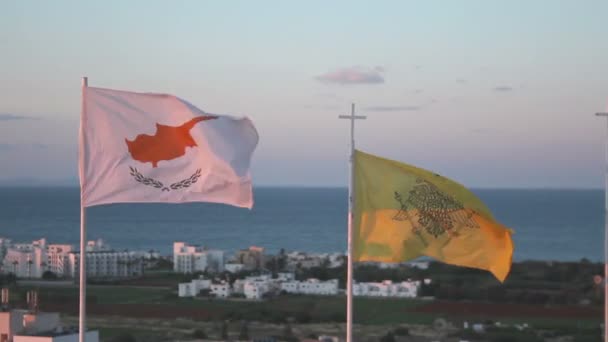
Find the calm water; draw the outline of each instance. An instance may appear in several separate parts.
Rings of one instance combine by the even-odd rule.
[[[155,249],[169,255],[173,241],[180,240],[231,251],[252,245],[264,246],[273,253],[280,248],[316,252],[344,251],[346,247],[346,189],[332,188],[315,189],[297,188],[256,188],[254,192],[256,204],[252,211],[220,205],[198,203],[177,205],[165,204],[123,204],[88,208],[88,239],[102,238],[116,249]],[[598,262],[603,259],[603,192],[599,190],[475,190],[501,222],[515,230],[515,260],[579,260],[584,257]],[[50,242],[79,244],[79,188],[14,188],[0,187],[0,235],[20,242],[46,237]]]

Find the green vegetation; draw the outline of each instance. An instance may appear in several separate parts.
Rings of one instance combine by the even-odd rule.
[[[0,274],[0,286],[5,287],[10,286],[14,286],[16,283],[16,278],[14,274],[13,273],[10,273],[6,274]]]
[[[92,327],[98,331],[103,341],[114,342],[135,342],[144,341],[149,342],[161,340],[161,336],[159,336],[147,330],[134,328],[108,328],[106,327],[98,328]]]
[[[249,335],[248,324],[246,321],[242,323],[238,338],[240,340],[247,340],[249,339]]]
[[[533,330],[527,330],[521,331],[514,329],[490,329],[484,333],[477,333],[469,329],[467,329],[455,335],[462,339],[477,341],[481,340],[495,342],[543,342],[544,340]]]
[[[380,268],[373,264],[356,264],[354,275],[358,282],[375,282],[388,279],[397,282],[413,279],[419,280],[427,278],[432,279],[432,283],[421,287],[421,295],[448,300],[464,300],[485,301],[499,303],[513,303],[555,305],[578,304],[582,301],[597,305],[603,304],[603,292],[593,281],[594,276],[603,274],[603,264],[582,260],[578,262],[539,262],[533,261],[514,263],[510,274],[503,285],[488,272],[470,268],[458,267],[436,262],[431,262],[428,269],[424,270],[403,265],[393,268]],[[338,278],[343,289],[345,285],[346,273],[345,266],[335,268],[317,267],[306,269],[298,269],[296,275],[298,279],[315,278],[323,280]]]
[[[421,288],[422,294],[437,297],[438,301],[392,298],[355,298],[354,319],[356,324],[392,326],[377,337],[389,342],[410,332],[403,324],[418,324],[431,325],[436,318],[444,318],[460,327],[463,321],[474,322],[499,321],[505,325],[527,323],[532,329],[490,328],[485,334],[479,335],[469,330],[463,331],[463,339],[504,342],[513,341],[541,341],[546,338],[572,336],[574,341],[584,342],[600,339],[599,323],[602,319],[600,307],[604,295],[593,282],[593,276],[602,273],[601,265],[584,261],[577,263],[529,262],[514,264],[511,274],[505,283],[501,284],[487,272],[435,263],[425,270],[404,266],[388,269],[382,269],[365,263],[356,267],[355,276],[360,281],[379,281],[390,278],[394,281],[430,278],[432,283]],[[179,275],[169,271],[151,271],[140,279],[124,280],[103,286],[92,285],[87,288],[87,301],[91,304],[88,308],[90,315],[162,319],[186,318],[193,321],[218,322],[212,328],[198,329],[204,324],[182,327],[184,331],[170,332],[188,338],[209,335],[219,337],[227,335],[230,324],[232,337],[252,335],[256,332],[253,321],[280,324],[282,331],[276,332],[284,339],[291,339],[297,324],[345,322],[345,296],[311,296],[282,294],[263,301],[250,301],[239,298],[219,299],[202,296],[195,298],[178,298],[176,294],[177,283],[187,281],[200,275]],[[78,288],[70,287],[39,287],[40,309],[76,315],[78,306]],[[101,328],[104,341],[127,339],[123,334],[129,332],[140,341],[157,341],[176,338],[164,330],[146,331],[111,329]],[[344,281],[345,267],[334,269],[320,268],[300,269],[295,273],[299,279],[314,277],[321,279],[339,278]],[[14,278],[5,275],[0,281],[12,287],[11,303],[24,304],[26,291],[33,288],[15,286]],[[223,272],[219,277],[230,282],[249,273],[232,275]],[[585,317],[577,316],[576,312],[583,312]],[[548,311],[547,317],[541,316]]]
[[[136,317],[153,317],[153,313],[170,313],[176,317],[184,316],[200,320],[262,321],[276,323],[285,323],[291,320],[296,323],[345,322],[345,296],[322,297],[295,295],[284,295],[263,301],[226,300],[207,298],[178,298],[173,290],[164,288],[145,288],[125,286],[90,286],[87,291],[88,302],[94,304],[104,304],[103,315],[132,315]],[[438,315],[450,319],[483,321],[491,317],[481,317],[463,312],[450,315],[440,312],[417,312],[416,308],[432,303],[426,300],[389,298],[368,298],[356,297],[354,305],[354,323],[367,324],[431,324]],[[601,320],[601,315],[594,318],[579,318],[507,317],[502,314],[495,319],[507,324],[525,322],[536,327],[546,328],[565,327],[577,328],[596,327]],[[48,307],[54,310],[72,312],[78,307],[78,288],[44,287],[38,289],[41,309]],[[18,299],[14,303],[25,303],[25,293],[32,288],[19,287],[12,290],[11,296]],[[91,314],[95,314],[96,306],[92,305],[90,309]],[[132,305],[142,305],[141,309]]]
[[[205,339],[207,338],[207,334],[206,334],[205,330],[198,328],[200,329],[195,329],[192,334],[192,337],[196,339]]]
[[[51,271],[47,271],[49,270],[45,271],[44,272],[42,275],[42,279],[45,280],[54,280],[58,279],[57,275]]]

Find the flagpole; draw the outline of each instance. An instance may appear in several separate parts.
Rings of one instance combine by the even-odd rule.
[[[348,212],[347,255],[347,280],[346,289],[347,297],[346,338],[346,342],[352,342],[353,305],[353,295],[352,291],[353,273],[352,242],[353,207],[355,199],[354,196],[354,165],[355,143],[354,135],[355,119],[365,119],[365,116],[355,116],[355,106],[354,102],[351,106],[351,115],[340,115],[339,119],[348,119],[351,121],[350,132],[350,150],[349,165]]]
[[[83,193],[84,167],[81,154],[81,159],[79,168],[81,184],[80,215],[80,245],[79,284],[79,342],[85,342],[86,328],[86,211],[83,202]],[[80,135],[84,134],[83,129],[83,121],[85,117],[86,110],[85,95],[86,88],[88,87],[88,78],[83,76],[82,81],[81,116],[81,122]],[[84,149],[80,145],[80,154],[85,153]]]
[[[605,209],[604,218],[605,222],[604,229],[604,239],[605,237],[604,246],[604,298],[604,341],[608,342],[608,334],[606,334],[606,330],[608,327],[608,261],[608,137],[606,138],[605,157],[605,186],[604,190],[605,194]],[[596,113],[596,116],[598,116],[606,118],[607,127],[606,131],[608,135],[608,112],[604,112],[602,113]]]

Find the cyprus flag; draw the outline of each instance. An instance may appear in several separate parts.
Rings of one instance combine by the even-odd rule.
[[[138,93],[89,87],[83,89],[83,111],[81,119],[79,150],[79,164],[82,205],[87,206],[126,202],[214,202],[249,208],[253,205],[250,169],[251,158],[258,141],[258,135],[252,122],[247,118],[235,118],[230,116],[210,114],[175,96],[160,94]]]

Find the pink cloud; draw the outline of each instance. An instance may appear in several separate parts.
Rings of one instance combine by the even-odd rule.
[[[384,68],[378,66],[373,68],[361,67],[357,67],[345,68],[330,72],[316,77],[317,80],[324,83],[341,84],[380,84],[384,83],[384,79],[382,75]]]

